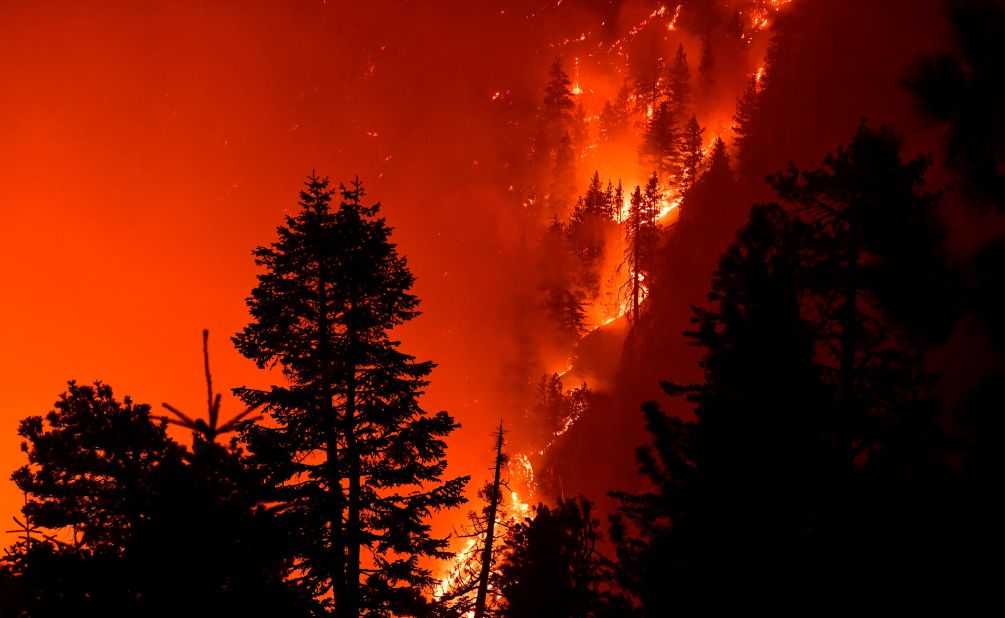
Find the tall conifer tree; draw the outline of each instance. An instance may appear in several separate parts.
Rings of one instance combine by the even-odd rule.
[[[390,238],[391,230],[378,215],[379,205],[365,206],[363,187],[358,180],[342,189],[339,207],[331,209],[332,191],[328,180],[312,175],[300,195],[300,212],[287,216],[274,243],[255,249],[256,262],[264,269],[248,301],[252,322],[233,338],[238,350],[262,368],[280,367],[286,383],[267,390],[237,389],[238,395],[249,404],[262,404],[274,422],[253,429],[248,437],[252,450],[277,488],[274,499],[299,526],[298,573],[314,594],[324,599],[331,614],[340,617],[410,615],[423,611],[422,590],[431,583],[431,574],[422,557],[445,557],[446,541],[433,536],[425,519],[434,511],[462,504],[465,478],[441,480],[446,464],[444,438],[459,425],[445,411],[430,416],[417,403],[433,365],[401,352],[389,332],[417,315],[418,300],[410,291],[414,278]]]

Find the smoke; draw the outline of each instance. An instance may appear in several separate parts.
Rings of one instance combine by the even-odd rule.
[[[694,352],[672,333],[686,318],[687,304],[704,300],[708,274],[653,294],[669,317],[625,356],[626,323],[617,320],[574,346],[558,337],[540,302],[549,219],[529,203],[531,178],[550,174],[531,165],[530,154],[549,65],[559,57],[578,85],[588,128],[586,143],[576,154],[572,183],[580,195],[594,172],[630,190],[650,175],[637,164],[638,126],[609,144],[598,141],[598,115],[638,68],[671,59],[682,44],[696,84],[702,57],[712,50],[706,81],[694,90],[693,111],[707,134],[731,142],[736,98],[763,62],[773,35],[780,34],[786,67],[760,131],[771,139],[746,178],[740,206],[709,243],[712,257],[730,237],[748,203],[767,197],[757,176],[783,168],[790,159],[809,166],[849,137],[862,116],[892,125],[907,136],[908,149],[932,149],[931,135],[915,131],[907,97],[896,88],[902,70],[919,51],[939,46],[941,17],[937,0],[901,5],[854,0],[683,0],[679,2],[532,0],[495,2],[420,2],[170,3],[158,7],[109,2],[99,11],[68,2],[38,8],[6,3],[0,9],[0,65],[5,75],[0,105],[4,136],[0,164],[11,255],[31,257],[8,278],[20,302],[0,306],[0,324],[13,325],[1,374],[7,377],[0,447],[8,470],[21,464],[15,445],[16,419],[48,409],[64,378],[101,378],[141,401],[171,400],[184,409],[199,409],[198,333],[207,325],[214,335],[214,374],[222,384],[260,386],[271,381],[223,343],[248,320],[242,301],[255,283],[251,248],[271,241],[284,212],[292,212],[300,182],[313,169],[338,181],[361,177],[395,230],[394,238],[413,269],[424,315],[400,330],[404,350],[438,363],[424,402],[429,408],[450,410],[464,426],[451,439],[449,474],[474,474],[473,489],[488,475],[492,429],[504,419],[515,447],[550,450],[536,462],[551,470],[549,492],[584,493],[595,499],[637,481],[632,451],[645,437],[637,405],[659,394],[658,379],[695,379]],[[595,397],[591,410],[557,440],[529,421],[539,375],[566,370],[565,389],[587,382]],[[607,231],[602,270],[608,277],[620,261],[620,233]],[[20,500],[8,485],[1,490],[3,512],[13,514]],[[436,524],[443,531],[464,515],[453,513]],[[596,308],[591,327],[605,316]],[[60,291],[73,302],[54,302]],[[734,27],[738,10],[743,36]]]

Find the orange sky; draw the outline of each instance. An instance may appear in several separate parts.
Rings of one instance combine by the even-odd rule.
[[[301,181],[313,169],[340,180],[359,173],[396,230],[394,237],[416,273],[425,314],[403,332],[406,350],[439,363],[426,406],[449,408],[466,426],[449,453],[459,473],[488,466],[488,433],[501,412],[484,407],[495,371],[495,357],[480,335],[497,331],[502,317],[493,291],[500,225],[485,203],[496,199],[481,181],[499,163],[483,111],[503,71],[527,70],[514,55],[485,54],[484,46],[511,44],[513,27],[506,15],[453,7],[450,11],[399,3],[369,3],[362,14],[351,3],[299,2],[278,3],[128,2],[78,3],[0,1],[0,221],[3,238],[0,278],[0,520],[9,521],[21,499],[6,476],[23,462],[15,432],[20,417],[46,413],[69,379],[106,381],[121,395],[157,405],[163,400],[195,413],[204,410],[199,333],[209,327],[216,387],[265,384],[266,378],[232,349],[228,338],[247,322],[244,300],[255,282],[251,248],[271,241],[284,212],[292,211]],[[240,409],[233,399],[224,401],[224,414]]]
[[[313,169],[338,181],[359,174],[395,229],[394,239],[411,263],[424,315],[401,330],[405,350],[438,363],[425,403],[430,410],[446,408],[465,426],[451,439],[451,473],[488,476],[490,433],[501,417],[514,422],[520,412],[499,404],[500,365],[513,355],[513,293],[528,280],[520,265],[521,230],[514,224],[519,191],[508,193],[507,153],[528,136],[512,120],[530,121],[553,57],[589,53],[604,36],[624,31],[651,13],[651,1],[625,0],[615,12],[609,2],[522,0],[418,2],[397,1],[149,2],[111,0],[95,3],[0,0],[0,290],[0,520],[9,521],[22,500],[6,476],[23,462],[15,432],[19,418],[48,411],[68,380],[104,380],[122,394],[156,406],[163,400],[196,414],[204,408],[200,330],[210,328],[214,379],[218,390],[267,384],[269,379],[234,351],[228,339],[248,322],[244,301],[256,281],[251,249],[271,242],[285,212],[293,212],[300,184]],[[909,126],[908,102],[895,80],[927,39],[917,34],[898,7],[858,0],[824,14],[827,29],[837,32],[814,51],[826,63],[812,92],[826,92],[829,123],[817,123],[815,107],[801,116],[813,127],[800,156],[813,162],[848,137],[863,116]],[[761,37],[745,63],[719,67],[719,106],[700,110],[710,135],[728,125],[736,96],[760,60]],[[620,84],[622,74],[591,67],[583,56],[583,98],[594,108]],[[623,160],[596,162],[602,175],[634,180],[634,145]],[[675,31],[696,58],[699,39]],[[230,397],[224,403],[225,416],[241,409]],[[847,84],[855,88],[824,89],[823,82]],[[873,13],[864,20],[857,9],[868,5]],[[938,14],[931,0],[923,16]]]

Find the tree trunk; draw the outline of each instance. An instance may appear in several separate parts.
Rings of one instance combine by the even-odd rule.
[[[350,337],[350,364],[347,387],[345,410],[345,437],[346,443],[345,456],[348,461],[348,470],[349,492],[347,519],[347,540],[346,593],[343,617],[348,618],[357,618],[360,614],[360,564],[361,534],[360,523],[361,501],[361,457],[356,438],[356,424],[357,368],[354,356],[356,348],[354,332]]]
[[[494,475],[487,516],[485,542],[482,554],[482,560],[477,591],[474,618],[483,618],[486,606],[489,577],[491,572],[495,526],[500,498],[501,468],[503,461],[502,447],[503,443],[503,427],[501,422],[496,438],[496,457]]]
[[[340,615],[341,600],[347,597],[345,553],[345,540],[343,528],[342,515],[345,508],[339,464],[341,455],[338,445],[338,422],[337,413],[333,404],[332,381],[332,362],[329,337],[330,327],[325,273],[319,269],[318,284],[319,326],[318,346],[321,363],[320,372],[320,381],[322,385],[322,413],[326,423],[325,433],[327,499],[330,506],[330,514],[328,520],[330,572],[328,574],[331,579],[332,593],[336,603],[336,614]]]

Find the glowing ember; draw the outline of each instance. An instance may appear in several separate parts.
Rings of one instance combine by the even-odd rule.
[[[676,8],[674,12],[673,16],[670,21],[667,25],[667,29],[670,31],[674,31],[676,28],[676,23],[683,5],[679,4]]]

